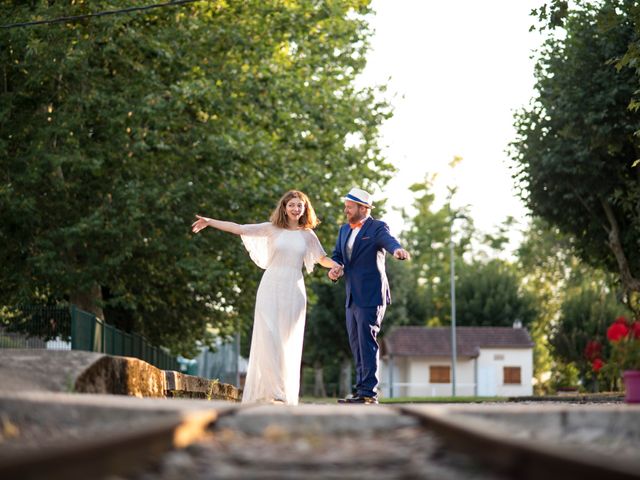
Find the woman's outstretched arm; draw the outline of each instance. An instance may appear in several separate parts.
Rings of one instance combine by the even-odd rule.
[[[196,215],[197,220],[192,224],[192,233],[198,233],[207,227],[213,228],[238,235],[240,235],[242,231],[242,226],[236,223],[227,221],[223,221]]]
[[[327,256],[324,256],[319,259],[318,263],[327,268],[329,268],[329,273],[328,271],[329,278],[335,281],[339,278],[344,274],[344,267]]]
[[[324,267],[329,269],[342,267],[343,266],[333,260],[329,257],[325,255],[325,256],[320,257],[317,262],[318,263]]]

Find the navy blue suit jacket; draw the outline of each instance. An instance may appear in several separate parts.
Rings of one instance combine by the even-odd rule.
[[[357,307],[372,307],[386,305],[391,302],[390,291],[385,269],[385,251],[392,253],[402,245],[392,236],[386,223],[372,218],[368,217],[358,233],[354,243],[351,258],[347,260],[346,245],[351,229],[349,225],[345,224],[340,228],[336,245],[331,258],[344,266],[344,277],[346,288],[346,306],[349,307],[352,301]]]

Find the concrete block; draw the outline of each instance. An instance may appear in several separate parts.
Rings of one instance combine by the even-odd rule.
[[[217,381],[185,374],[173,371],[165,371],[166,385],[166,393],[168,397],[190,398],[198,398],[212,400],[220,400],[239,401],[240,397],[240,393],[235,386],[221,383]]]
[[[75,383],[75,391],[82,393],[103,393],[134,396],[139,397],[164,397],[166,388],[164,371],[157,368],[139,359],[130,357],[104,356],[94,363],[78,376]]]

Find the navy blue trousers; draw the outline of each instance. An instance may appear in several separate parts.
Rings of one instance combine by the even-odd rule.
[[[379,381],[378,371],[379,351],[377,336],[380,329],[386,306],[366,307],[359,307],[350,301],[350,306],[346,308],[346,324],[349,341],[355,364],[356,378],[356,390],[358,395],[372,397],[377,395],[377,388]]]

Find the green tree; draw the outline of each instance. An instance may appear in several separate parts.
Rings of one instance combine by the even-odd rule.
[[[418,292],[416,292],[417,282],[415,274],[415,266],[413,257],[408,261],[399,261],[389,255],[388,254],[386,264],[386,272],[389,282],[391,293],[391,305],[386,309],[381,332],[382,337],[393,325],[400,324],[398,325],[415,324],[416,319],[421,322],[425,317],[425,310],[424,303],[426,299],[415,298]]]
[[[628,107],[637,89],[637,75],[631,68],[616,68],[616,63],[638,39],[634,18],[637,12],[634,2],[608,0],[595,4],[582,2],[572,10],[567,10],[566,2],[552,2],[556,8],[541,15],[549,27],[549,36],[539,54],[536,69],[536,96],[529,107],[515,116],[518,135],[511,154],[515,167],[514,176],[521,189],[521,194],[532,212],[574,239],[575,251],[580,258],[591,265],[617,273],[628,296],[626,300],[637,308],[633,292],[640,292],[640,257],[634,254],[640,229],[640,217],[637,212],[637,199],[640,194],[637,168],[633,164],[639,156],[636,132],[640,127],[640,115]],[[562,34],[552,28],[562,25]]]
[[[589,341],[597,341],[603,346],[603,359],[607,357],[608,345],[606,338],[606,330],[615,318],[626,313],[626,308],[620,303],[615,291],[611,287],[612,280],[610,275],[591,271],[587,276],[580,273],[574,274],[560,309],[559,319],[552,329],[550,343],[553,349],[554,356],[564,364],[572,364],[577,367],[582,384],[591,389],[596,389],[596,378],[590,361],[585,355],[585,349]]]
[[[499,259],[494,259],[487,262],[474,262],[463,267],[456,285],[457,323],[462,326],[504,326],[511,327],[516,320],[520,320],[523,327],[528,327],[533,322],[537,315],[534,296],[521,288],[522,280],[515,267],[507,262]]]
[[[525,232],[523,240],[517,251],[517,267],[523,275],[523,288],[535,297],[538,315],[529,327],[534,344],[534,375],[536,379],[536,392],[547,393],[553,386],[548,382],[553,378],[558,379],[559,369],[564,371],[564,363],[553,357],[549,339],[553,326],[557,321],[566,290],[566,286],[573,270],[580,268],[580,261],[573,253],[570,237],[561,234],[557,228],[552,227],[539,217],[534,217]]]
[[[435,208],[435,195],[432,191],[433,179],[428,177],[423,182],[412,185],[410,190],[417,195],[413,205],[415,213],[412,217],[403,212],[408,228],[402,235],[402,241],[412,255],[410,265],[412,272],[411,277],[415,283],[415,289],[406,300],[407,316],[405,322],[414,325],[438,325],[450,323],[450,286],[451,266],[450,268],[452,223],[455,218],[455,243],[454,250],[456,269],[464,262],[464,253],[469,251],[474,230],[466,208],[451,208],[451,195],[444,206]]]
[[[242,320],[245,331],[252,316],[255,285],[260,272],[249,260],[239,241],[219,232],[193,237],[188,228],[195,212],[245,223],[265,221],[282,192],[293,187],[308,191],[324,223],[318,233],[326,245],[331,243],[340,211],[338,198],[352,185],[383,185],[393,170],[382,158],[377,144],[379,124],[391,114],[372,89],[357,90],[352,83],[364,66],[370,32],[364,16],[370,11],[367,1],[348,0],[332,2],[227,1],[199,2],[187,6],[25,29],[0,31],[2,82],[0,97],[0,263],[0,304],[71,302],[129,330],[133,329],[154,341],[187,353],[209,332],[228,333]],[[112,8],[113,1],[13,3],[0,6],[3,22],[56,17]]]
[[[339,384],[339,396],[345,396],[351,392],[351,386],[352,354],[349,345],[345,322],[345,289],[342,282],[333,283],[327,277],[322,281],[315,282],[312,289],[315,300],[309,311],[305,333],[303,356],[303,363],[314,369],[314,396],[326,396],[325,384],[327,381]],[[325,376],[325,371],[331,372],[339,377]]]

